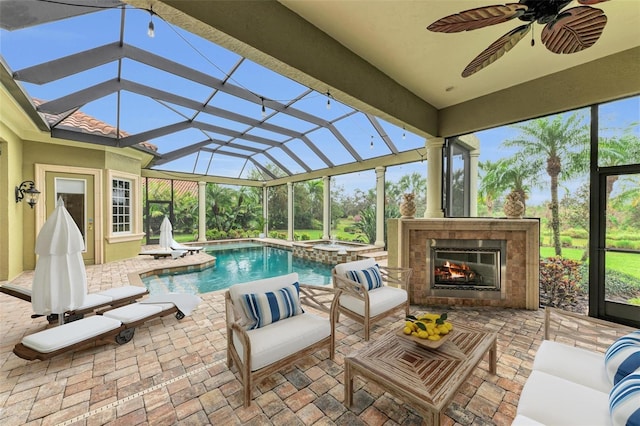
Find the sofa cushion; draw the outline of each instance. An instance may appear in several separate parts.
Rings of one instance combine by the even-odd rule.
[[[248,329],[260,328],[268,325],[283,319],[298,315],[302,313],[299,296],[299,283],[295,283],[272,292],[267,292],[244,294],[242,300],[242,305],[249,321],[246,327]]]
[[[607,373],[612,384],[616,384],[622,379],[635,371],[640,371],[640,329],[618,339],[608,348],[605,354],[605,364]]]
[[[331,325],[329,320],[318,315],[307,313],[299,315],[282,320],[265,327],[246,331],[251,347],[251,372],[272,364],[317,342],[331,336]],[[233,336],[235,347],[241,359],[244,355],[244,350],[236,332]]]
[[[604,354],[544,339],[536,354],[533,365],[533,369],[547,373],[580,384],[584,385],[608,394],[612,386],[604,367]],[[585,374],[588,370],[589,374]]]
[[[640,373],[632,373],[620,380],[612,389],[610,393],[610,411],[612,418],[613,426],[636,426],[640,425]]]
[[[376,264],[375,266],[368,268],[360,270],[351,270],[347,271],[347,276],[348,278],[361,284],[365,284],[367,286],[367,290],[375,289],[381,287],[383,283],[382,277],[379,270],[379,268]]]
[[[368,292],[370,305],[369,306],[369,313],[372,318],[407,301],[407,292],[402,289],[387,286],[383,286]],[[362,300],[347,294],[340,295],[340,305],[364,317],[364,303]]]
[[[580,426],[591,425],[607,426],[612,424],[609,412],[609,394],[538,370],[533,369],[522,390],[516,414],[546,425]]]

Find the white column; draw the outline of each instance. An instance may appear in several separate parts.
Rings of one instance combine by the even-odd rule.
[[[206,182],[200,181],[198,183],[198,220],[198,242],[203,242],[207,241],[206,234]]]
[[[265,237],[268,236],[268,214],[269,210],[268,195],[268,187],[264,184],[262,189],[263,189],[262,193],[263,203],[262,201],[263,209],[263,213],[262,211],[263,219],[263,228],[261,231],[264,235]]]
[[[477,217],[478,215],[477,209],[478,191],[478,165],[480,153],[479,149],[472,149],[470,152],[470,157],[469,170],[470,178],[469,195],[470,199],[469,206],[469,217]]]
[[[426,144],[427,150],[427,208],[424,215],[425,218],[439,218],[444,217],[442,209],[442,148],[444,144],[444,138],[436,138],[434,139],[429,139]]]
[[[287,201],[288,205],[288,241],[294,241],[294,204],[293,185],[292,181],[287,183],[288,197]]]
[[[322,239],[326,240],[330,239],[331,225],[331,215],[330,211],[331,203],[331,190],[330,186],[331,178],[330,176],[324,176],[323,179],[323,234]]]
[[[380,247],[384,247],[385,244],[384,239],[385,204],[385,173],[386,167],[380,166],[375,168],[376,178],[376,240],[374,245]]]

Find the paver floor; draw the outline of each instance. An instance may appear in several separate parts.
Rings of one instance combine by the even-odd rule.
[[[337,332],[335,361],[330,361],[327,351],[321,351],[266,379],[253,388],[254,402],[249,408],[242,407],[241,386],[235,369],[229,370],[226,365],[226,336],[223,291],[201,294],[203,302],[191,315],[179,321],[173,316],[152,320],[137,328],[133,340],[121,346],[110,345],[64,354],[47,361],[25,361],[15,356],[11,350],[25,335],[44,329],[47,325],[44,318],[31,319],[31,304],[0,293],[0,425],[175,425],[245,425],[397,425],[418,425],[422,420],[413,409],[377,386],[357,379],[354,384],[354,406],[348,409],[343,404],[343,358],[364,346],[362,327],[342,315]],[[543,311],[486,308],[446,307],[452,321],[499,332],[497,376],[489,374],[486,356],[446,410],[445,425],[509,425],[513,419],[521,389],[530,372],[534,355],[542,339]],[[175,260],[139,256],[132,259],[87,267],[89,292],[130,284],[128,273],[203,262],[209,259],[208,254],[202,253]],[[373,327],[371,339],[400,326],[400,317],[383,321]],[[25,272],[11,283],[30,287],[33,272]],[[415,311],[426,311],[429,307],[413,306]]]

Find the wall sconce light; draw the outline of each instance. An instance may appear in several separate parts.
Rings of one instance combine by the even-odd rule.
[[[16,202],[17,203],[27,197],[27,202],[32,209],[37,202],[40,192],[35,187],[35,183],[32,181],[25,181],[15,188]]]

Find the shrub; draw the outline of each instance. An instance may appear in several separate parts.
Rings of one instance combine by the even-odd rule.
[[[584,229],[575,228],[571,228],[562,232],[563,235],[566,235],[573,238],[584,239],[588,239],[589,235],[588,231]]]
[[[302,233],[304,234],[301,234],[300,239],[303,241],[307,241],[311,239],[310,235],[306,233]]]
[[[573,241],[571,237],[569,236],[562,236],[561,235],[560,240],[562,247],[572,247],[573,243]]]
[[[548,257],[540,260],[540,297],[541,305],[545,306],[556,307],[569,310],[577,304],[578,298],[582,293],[580,285],[582,279],[581,268],[581,263],[572,260],[559,257]]]
[[[629,240],[619,240],[614,242],[613,246],[617,248],[630,249],[636,249],[636,247],[640,247],[640,242],[637,242]]]

